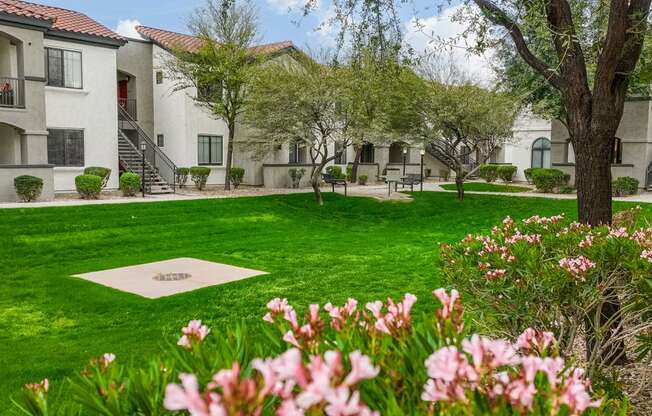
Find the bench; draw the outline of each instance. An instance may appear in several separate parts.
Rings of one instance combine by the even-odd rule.
[[[403,187],[408,186],[410,186],[411,190],[411,192],[414,192],[414,185],[418,185],[422,183],[422,178],[420,174],[409,174],[399,180],[399,182]]]
[[[332,174],[326,173],[322,173],[322,179],[326,184],[330,184],[332,187],[332,192],[335,192],[335,186],[343,186],[344,188],[344,192],[345,198],[347,195],[347,183],[346,179],[341,179],[335,178]]]

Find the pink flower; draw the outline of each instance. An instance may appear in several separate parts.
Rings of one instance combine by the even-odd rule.
[[[497,269],[495,270],[486,272],[485,277],[489,280],[497,280],[505,277],[505,276],[507,272],[505,269]]]
[[[592,234],[590,233],[588,233],[583,240],[579,243],[579,247],[582,248],[586,248],[591,247],[593,246],[594,238]]]
[[[534,397],[536,393],[536,389],[533,383],[527,383],[522,380],[517,380],[509,385],[509,390],[508,395],[512,403],[519,405],[526,409],[530,410],[532,407]]]
[[[572,276],[581,281],[585,281],[585,277],[591,269],[595,268],[596,264],[584,256],[581,255],[575,258],[564,258],[559,261],[559,266],[563,269],[570,273]]]
[[[203,341],[210,331],[210,330],[206,325],[202,325],[201,320],[191,320],[186,327],[182,328],[182,335],[177,344],[178,345],[184,348],[190,349],[194,343],[200,343]]]
[[[344,380],[344,385],[350,386],[358,383],[363,380],[371,379],[377,376],[379,372],[379,368],[373,366],[369,357],[362,354],[358,351],[353,351],[349,356],[352,368],[351,371]]]
[[[652,250],[644,250],[641,254],[640,258],[645,259],[649,262],[652,263]]]
[[[47,393],[49,389],[49,380],[46,378],[41,381],[42,382],[36,383],[29,383],[24,385],[24,388],[30,391],[32,394],[37,395],[43,395]]]
[[[518,338],[516,344],[517,348],[527,351],[534,350],[538,352],[542,352],[555,341],[554,335],[550,332],[539,331],[528,327]]]
[[[212,416],[218,413],[209,412],[209,405],[203,399],[199,391],[197,379],[195,375],[181,373],[179,376],[182,385],[170,384],[166,387],[164,402],[164,407],[168,410],[174,411],[187,410],[193,416]]]
[[[373,316],[376,318],[380,318],[381,316],[381,312],[383,305],[382,301],[376,301],[374,302],[370,302],[365,305],[366,309],[367,309],[372,312]]]
[[[309,310],[310,320],[313,321],[317,321],[319,318],[319,305],[317,304],[312,304],[309,306]]]
[[[116,357],[115,354],[109,353],[105,353],[100,357],[99,361],[102,367],[106,368],[114,361]]]
[[[450,297],[447,293],[445,289],[441,288],[434,291],[433,293],[438,299],[442,303],[442,307],[440,310],[442,319],[445,319],[449,317],[455,307],[455,303],[459,298],[459,293],[456,289],[451,290]]]
[[[292,330],[288,330],[285,334],[282,339],[286,342],[298,348],[301,348],[301,346],[298,342]]]
[[[618,238],[627,238],[630,236],[629,235],[626,228],[622,227],[617,229],[611,228],[610,229],[609,233],[609,237]]]
[[[575,369],[571,371],[570,376],[564,383],[563,388],[563,392],[561,398],[561,402],[569,406],[572,415],[580,415],[587,409],[591,407],[598,408],[601,402],[600,400],[592,401],[588,390],[589,384],[588,380],[585,380],[583,371],[579,369]]]

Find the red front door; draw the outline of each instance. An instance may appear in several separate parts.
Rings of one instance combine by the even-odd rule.
[[[124,80],[120,80],[122,81],[118,81],[118,98],[121,103],[124,103],[128,98],[128,81]]]

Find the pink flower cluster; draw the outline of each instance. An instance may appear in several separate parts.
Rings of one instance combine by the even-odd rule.
[[[610,228],[609,231],[609,237],[616,238],[628,238],[629,236],[627,229],[623,227],[619,228]]]
[[[644,250],[641,254],[641,258],[646,260],[651,263],[652,263],[652,250]]]
[[[289,324],[289,328],[283,337],[284,341],[300,349],[310,349],[318,344],[320,336],[324,328],[324,323],[320,316],[320,307],[316,304],[310,304],[308,313],[305,318],[306,322],[302,324],[299,323],[296,312],[286,299],[275,298],[266,305],[270,312],[266,314],[262,319],[273,324],[276,319],[281,319]]]
[[[407,293],[401,302],[396,303],[389,297],[385,306],[381,301],[370,302],[365,305],[366,309],[371,312],[375,322],[372,322],[372,327],[375,331],[392,336],[399,337],[410,331],[412,322],[411,314],[411,310],[417,299],[415,295]],[[383,305],[387,309],[387,313],[383,312]]]
[[[517,352],[518,346],[502,340],[493,340],[475,335],[462,342],[462,351],[452,346],[445,347],[433,353],[425,362],[429,379],[425,385],[422,395],[423,401],[467,404],[472,393],[479,393],[487,396],[491,403],[496,403],[500,400],[505,400],[518,409],[531,410],[537,394],[550,395],[556,414],[563,405],[567,405],[572,415],[579,415],[590,407],[599,407],[600,401],[591,401],[589,381],[585,379],[581,370],[575,369],[566,370],[564,360],[560,358],[541,357],[534,355],[521,356]],[[538,372],[544,373],[548,382],[547,388],[538,389],[534,382]],[[518,338],[531,346],[531,341],[537,336],[530,331]]]
[[[191,349],[194,344],[200,343],[203,341],[210,331],[210,330],[206,325],[202,325],[201,320],[191,320],[186,327],[182,327],[182,335],[176,344],[187,349]]]
[[[526,352],[535,352],[542,354],[549,346],[555,342],[554,335],[550,332],[546,332],[528,328],[517,338],[516,347],[520,350]]]
[[[586,281],[585,277],[591,269],[595,268],[596,264],[584,256],[580,255],[580,256],[573,258],[564,258],[559,261],[559,266],[580,281]]]
[[[581,248],[585,248],[592,247],[594,242],[594,235],[590,232],[588,233],[587,233],[583,240],[579,243],[579,247]]]
[[[638,243],[642,247],[652,249],[652,228],[645,229],[640,229],[632,233],[630,239]]]
[[[521,241],[524,241],[532,245],[541,243],[541,235],[537,234],[522,234],[517,230],[515,234],[505,240],[507,244],[513,245]]]
[[[356,322],[360,319],[360,314],[357,310],[358,301],[350,297],[342,307],[335,307],[330,302],[325,305],[324,308],[329,314],[331,318],[331,325],[335,330],[340,331],[350,323],[350,321]]]
[[[505,269],[497,269],[490,271],[486,272],[485,277],[489,280],[496,280],[501,279],[505,277],[507,272]]]
[[[260,415],[266,400],[272,397],[277,397],[282,400],[276,412],[278,416],[304,415],[306,411],[320,411],[329,416],[373,416],[378,415],[361,402],[359,392],[354,388],[362,381],[374,378],[379,373],[379,369],[373,366],[369,358],[357,351],[348,355],[352,370],[347,373],[344,369],[342,355],[339,351],[328,351],[322,356],[318,355],[310,357],[309,362],[305,364],[299,349],[291,349],[275,358],[257,359],[252,362],[252,366],[261,376],[257,378],[241,378],[239,365],[235,363],[231,369],[218,372],[207,386],[207,391],[200,393],[196,376],[185,374],[180,375],[181,385],[171,384],[167,386],[164,404],[165,408],[173,411],[186,410],[193,416],[218,416],[235,414]]]
[[[454,289],[451,290],[450,295],[442,288],[433,291],[433,295],[439,300],[442,305],[442,307],[436,311],[438,329],[441,334],[447,323],[451,324],[453,330],[457,333],[461,333],[464,327],[464,309],[461,302],[460,296],[458,291]]]
[[[24,388],[29,391],[34,395],[37,396],[44,395],[48,392],[49,388],[49,380],[46,378],[41,381],[42,382],[36,383],[29,383],[24,385]]]
[[[533,216],[527,219],[523,220],[523,223],[527,225],[534,224],[544,225],[543,229],[547,229],[549,224],[554,224],[558,223],[565,218],[563,214],[559,215],[548,217],[542,217],[538,215]]]

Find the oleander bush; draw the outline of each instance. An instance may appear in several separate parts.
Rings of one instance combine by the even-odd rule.
[[[495,181],[498,177],[498,165],[489,164],[485,164],[479,167],[479,176],[487,182],[490,183]]]
[[[498,176],[505,182],[512,182],[515,175],[517,171],[517,167],[512,165],[499,165],[497,171]]]
[[[14,186],[16,193],[20,199],[24,202],[31,202],[37,200],[40,196],[42,192],[43,186],[43,180],[40,178],[28,175],[22,175],[14,178]]]
[[[612,188],[614,196],[627,196],[634,195],[638,192],[639,186],[639,182],[637,179],[630,177],[618,177],[612,184]]]
[[[363,186],[367,184],[368,178],[368,176],[366,175],[359,175],[358,180],[358,184]]]
[[[567,186],[570,179],[570,175],[556,169],[551,169],[539,168],[530,172],[532,181],[536,188],[539,192],[549,193],[554,192],[565,186]]]
[[[339,166],[328,166],[326,169],[326,173],[331,175],[335,179],[345,179],[346,176],[343,172],[341,167]]]
[[[176,183],[180,188],[184,188],[187,182],[190,171],[190,169],[186,167],[177,167],[175,177]]]
[[[229,176],[234,189],[237,189],[243,181],[244,176],[246,171],[242,168],[236,167],[232,167],[230,170],[230,174]]]
[[[92,167],[87,167],[83,170],[85,175],[94,175],[100,177],[102,181],[101,184],[103,190],[106,186],[110,177],[111,169],[103,167]]]
[[[291,187],[297,189],[301,186],[300,185],[301,180],[305,173],[305,169],[303,168],[292,168],[288,170],[288,173],[290,177],[291,183]]]
[[[342,306],[312,304],[303,314],[296,310],[284,299],[274,299],[267,304],[268,312],[253,331],[241,326],[214,334],[199,320],[189,321],[175,345],[170,345],[148,365],[124,363],[109,353],[92,360],[80,375],[69,381],[65,396],[74,401],[79,414],[130,415],[307,415],[354,416],[399,415],[470,415],[481,414],[504,415],[607,415],[627,412],[627,403],[594,391],[582,370],[560,356],[558,344],[551,333],[529,329],[514,340],[497,339],[470,333],[464,323],[464,311],[458,291],[439,289],[433,292],[441,306],[433,312],[418,316],[411,313],[417,297],[408,293],[399,301],[375,301],[361,305],[351,298]],[[26,385],[22,396],[13,402],[28,415],[56,414],[59,404],[56,399],[48,397],[49,384],[47,380]]]
[[[545,217],[536,216],[520,221],[515,221],[508,217],[489,234],[468,235],[463,241],[452,245],[441,245],[441,258],[444,281],[457,287],[469,297],[469,307],[477,320],[475,324],[485,331],[515,335],[530,327],[549,330],[554,334],[564,355],[570,356],[581,343],[579,338],[584,335],[588,372],[593,377],[608,373],[613,364],[620,362],[624,351],[621,347],[624,342],[635,348],[629,351],[630,358],[648,355],[652,349],[652,341],[649,337],[652,329],[652,228],[635,228],[637,209],[627,215],[621,214],[613,226],[593,227],[566,220],[563,216]],[[601,313],[608,310],[613,311],[607,323]]]
[[[204,189],[208,178],[211,172],[210,168],[203,166],[190,167],[189,172],[191,179],[195,184],[196,188],[200,191]]]
[[[120,177],[120,189],[124,197],[132,197],[141,191],[141,176],[135,173],[131,172],[124,172]]]
[[[102,185],[103,179],[99,176],[88,174],[83,174],[85,175],[80,175],[75,178],[75,182],[76,190],[82,199],[98,199],[101,193],[102,189]]]

